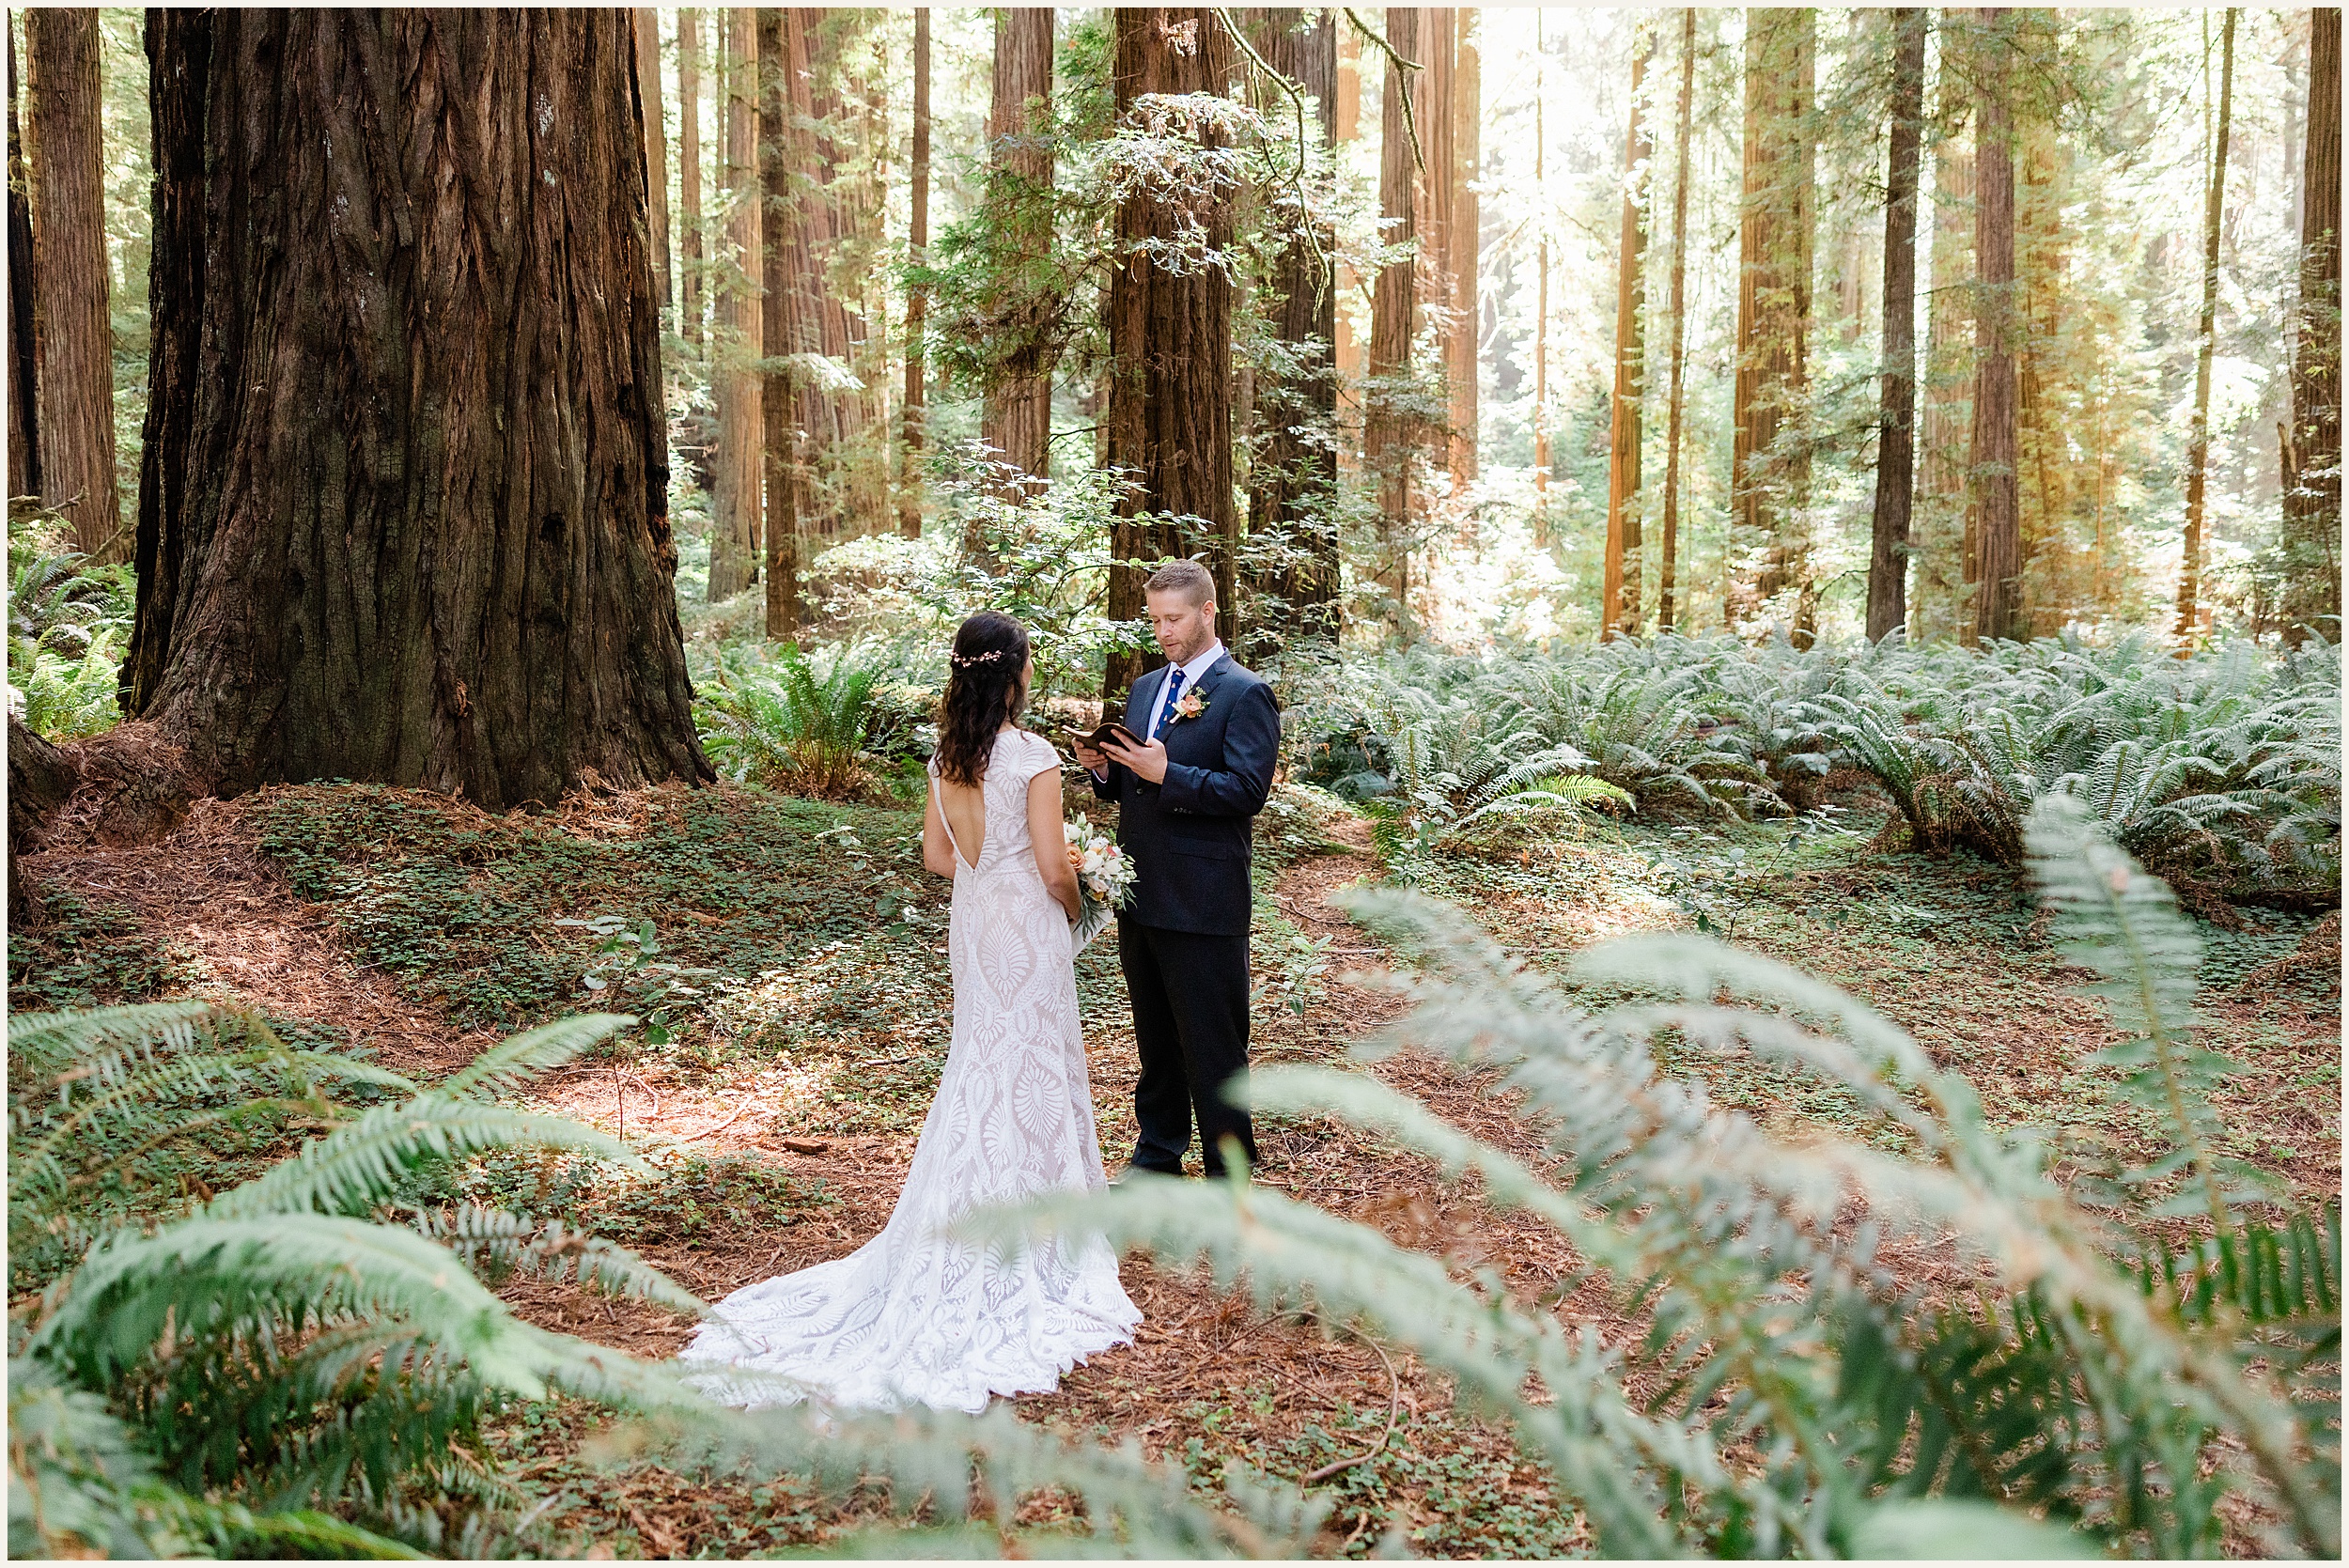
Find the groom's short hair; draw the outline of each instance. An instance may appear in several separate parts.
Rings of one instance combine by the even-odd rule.
[[[1212,575],[1206,567],[1193,560],[1182,559],[1168,562],[1158,568],[1147,581],[1144,588],[1149,592],[1182,592],[1194,608],[1211,601],[1215,595],[1215,583]]]

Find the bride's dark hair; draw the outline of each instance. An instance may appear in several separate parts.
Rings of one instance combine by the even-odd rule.
[[[998,612],[985,611],[969,617],[958,629],[949,659],[950,674],[939,712],[936,760],[940,776],[952,784],[974,786],[980,783],[1002,726],[1024,710],[1028,694],[1023,675],[1030,658],[1030,635],[1015,618]]]

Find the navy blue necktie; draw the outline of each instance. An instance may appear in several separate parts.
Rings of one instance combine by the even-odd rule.
[[[1153,738],[1164,730],[1175,712],[1178,698],[1184,675],[1182,666],[1172,666],[1167,682],[1164,701],[1153,732]]]

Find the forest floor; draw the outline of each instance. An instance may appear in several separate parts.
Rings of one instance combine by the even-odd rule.
[[[585,1163],[506,1156],[477,1162],[469,1190],[567,1217],[634,1248],[704,1298],[850,1251],[883,1225],[908,1164],[951,1036],[942,885],[919,869],[919,810],[824,804],[728,786],[576,799],[541,816],[494,817],[430,794],[314,784],[203,804],[169,840],[143,847],[62,846],[25,859],[49,913],[9,939],[10,1004],[19,1009],[194,994],[261,1009],[285,1034],[433,1079],[515,1029],[594,1005],[645,1011],[657,973],[591,1000],[581,979],[599,960],[596,934],[556,922],[613,914],[652,921],[664,960],[692,967],[669,1045],[618,1042],[535,1085],[530,1102],[612,1130],[679,1141],[652,1177],[616,1178]],[[1869,838],[1881,815],[1851,799],[1843,832],[1606,823],[1440,863],[1422,885],[1468,908],[1533,966],[1555,970],[1595,939],[1702,924],[1862,996],[1973,1082],[2000,1124],[2092,1128],[2126,1147],[2150,1137],[2087,1058],[2115,1037],[2010,873],[1979,862],[1876,852]],[[1235,1459],[1291,1479],[1362,1453],[1330,1480],[1327,1550],[1516,1558],[1578,1553],[1588,1539],[1504,1426],[1455,1407],[1448,1383],[1408,1355],[1266,1314],[1186,1270],[1129,1254],[1123,1273],[1145,1320],[1137,1340],[1016,1404],[1022,1416],[1081,1436],[1132,1437],[1206,1483]],[[554,1401],[514,1409],[490,1436],[536,1505],[531,1543],[559,1555],[737,1556],[833,1540],[887,1519],[878,1493],[824,1500],[792,1480],[712,1485],[649,1465],[594,1461],[595,1408]],[[2215,1040],[2248,1063],[2224,1098],[2229,1149],[2314,1198],[2340,1190],[2339,972],[2260,970],[2300,944],[2307,920],[2243,910],[2237,930],[2207,925],[2202,1002]],[[1389,955],[1330,900],[1379,873],[1365,826],[1283,793],[1260,833],[1255,1060],[1339,1063],[1400,1011],[1372,981]],[[1330,1121],[1267,1122],[1258,1180],[1501,1281],[1527,1302],[1551,1292],[1575,1266],[1563,1238],[1532,1219],[1498,1214],[1426,1163]],[[1082,954],[1078,971],[1105,1155],[1113,1170],[1131,1142],[1134,1051],[1112,942]],[[691,1324],[666,1312],[550,1285],[514,1284],[505,1295],[530,1320],[649,1358],[675,1352]],[[1539,1145],[1489,1079],[1408,1049],[1362,1065],[1485,1140],[1527,1155]],[[1835,1124],[1849,1109],[1833,1092],[1737,1060],[1668,1061],[1766,1122]],[[1644,1331],[1604,1287],[1583,1283],[1554,1309],[1620,1344]],[[1065,1502],[1041,1496],[1007,1523],[1050,1526]],[[1899,1266],[1932,1277],[1944,1260],[1909,1258]]]

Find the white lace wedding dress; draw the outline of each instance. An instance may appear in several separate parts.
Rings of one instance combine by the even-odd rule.
[[[948,946],[955,994],[951,1050],[900,1198],[884,1231],[851,1255],[739,1290],[720,1303],[680,1358],[763,1374],[750,1379],[717,1371],[696,1379],[711,1395],[734,1404],[781,1404],[794,1395],[769,1380],[780,1377],[834,1406],[893,1410],[914,1403],[977,1413],[993,1395],[1053,1389],[1061,1374],[1097,1351],[1130,1342],[1141,1314],[1122,1287],[1115,1257],[1102,1239],[1063,1239],[1021,1251],[947,1239],[938,1230],[976,1207],[1105,1185],[1075,993],[1070,924],[1037,872],[1025,811],[1030,780],[1059,764],[1050,743],[1019,730],[1000,734],[983,781],[985,839],[975,865],[957,854]]]

